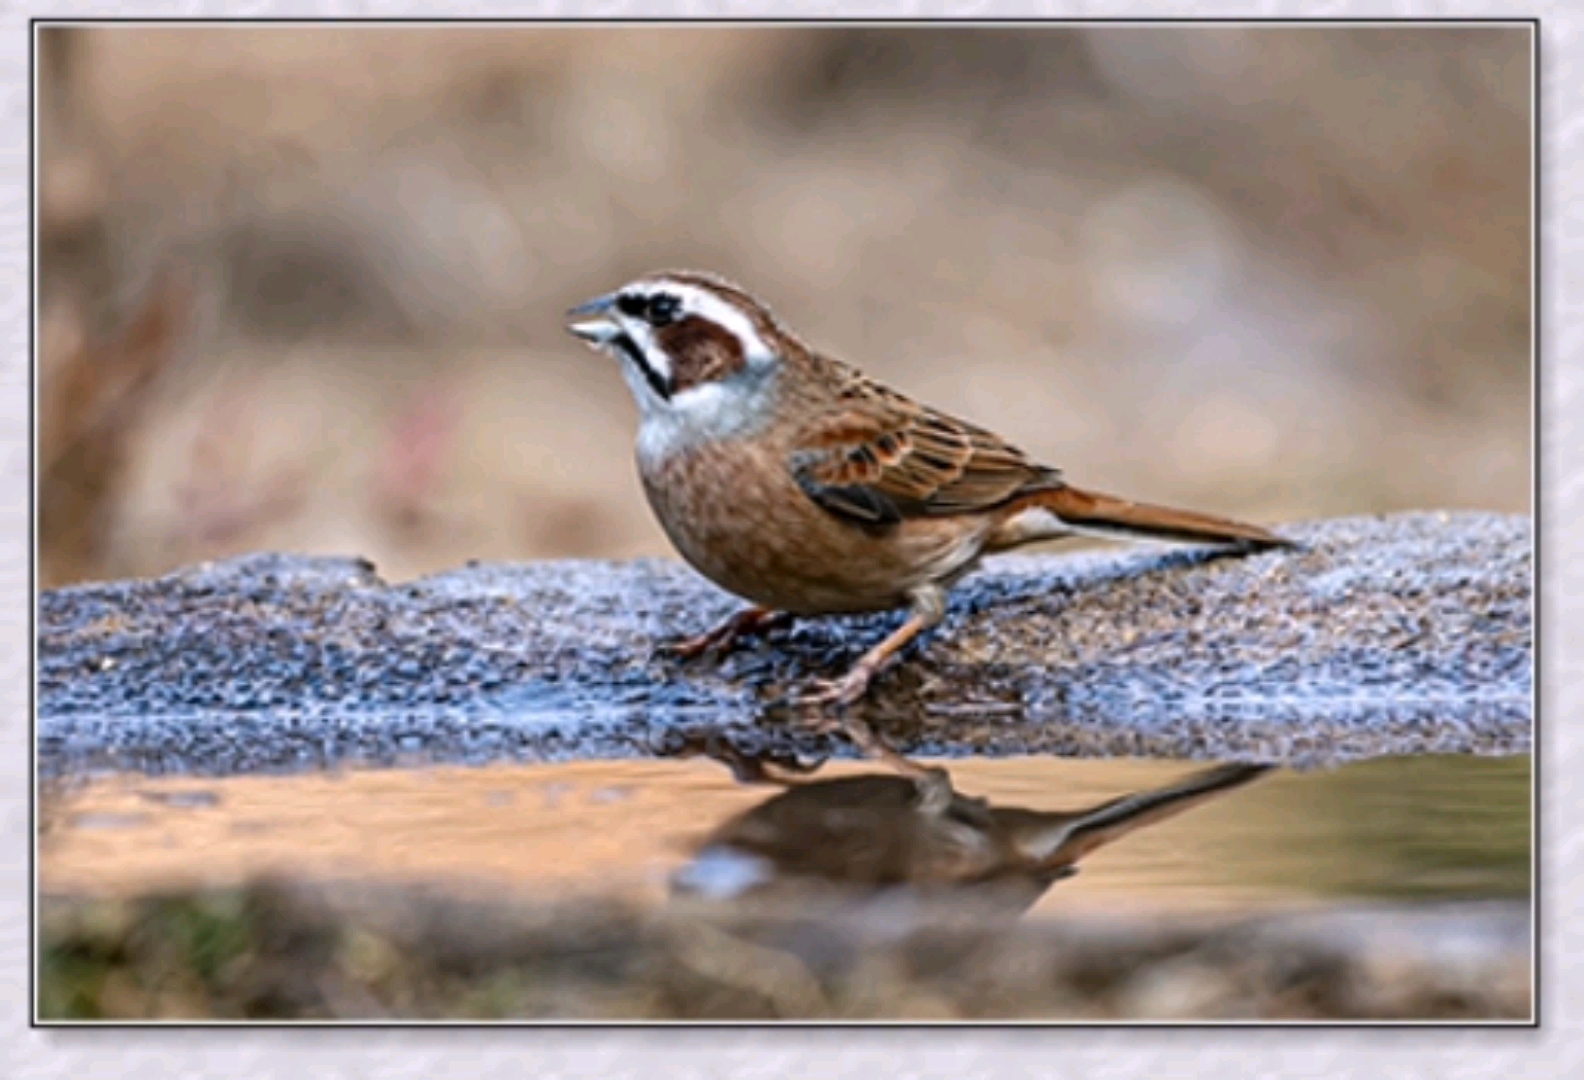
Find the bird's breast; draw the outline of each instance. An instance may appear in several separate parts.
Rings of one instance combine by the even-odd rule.
[[[692,566],[721,587],[763,607],[809,615],[886,610],[907,604],[909,591],[922,582],[952,578],[973,564],[982,549],[987,527],[980,521],[947,518],[905,521],[885,531],[866,530],[832,516],[806,497],[775,447],[753,439],[694,444],[662,455],[638,453],[639,470],[650,505],[675,548]]]

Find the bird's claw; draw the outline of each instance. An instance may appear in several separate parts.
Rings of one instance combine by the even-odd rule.
[[[662,643],[654,647],[653,654],[660,658],[683,661],[690,661],[718,648],[721,643],[718,637],[712,633],[708,633],[677,641]]]
[[[824,708],[843,709],[853,704],[863,697],[869,686],[870,678],[866,671],[858,669],[839,679],[831,680],[815,680],[807,691],[794,699],[796,704],[806,709],[820,709]]]
[[[746,637],[763,635],[790,622],[792,617],[780,612],[769,612],[759,609],[750,609],[738,613],[702,634],[655,646],[655,655],[670,659],[689,661],[708,654],[717,657],[725,656],[735,649]]]

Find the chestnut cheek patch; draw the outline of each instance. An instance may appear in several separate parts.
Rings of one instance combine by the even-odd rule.
[[[721,380],[741,370],[746,363],[743,345],[735,335],[712,321],[693,315],[657,331],[658,341],[672,362],[674,369],[672,392],[676,393],[705,382]]]

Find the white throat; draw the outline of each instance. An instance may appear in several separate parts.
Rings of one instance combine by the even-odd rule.
[[[634,281],[614,294],[601,312],[610,333],[598,344],[617,358],[641,414],[635,445],[641,466],[651,466],[698,445],[751,436],[767,423],[775,411],[773,398],[780,357],[750,315],[717,292],[694,283],[662,276]],[[673,391],[677,373],[660,343],[647,305],[632,309],[623,300],[668,297],[673,306],[667,322],[696,317],[716,326],[733,336],[742,348],[743,366],[731,374]]]
[[[642,466],[656,465],[695,446],[750,437],[760,430],[773,415],[774,367],[766,364],[749,367],[725,380],[709,382],[683,390],[668,400],[661,398],[629,362],[623,362],[623,372],[639,404],[640,417],[636,440],[636,454]]]
[[[722,380],[703,383],[663,397],[629,358],[622,358],[623,373],[640,407],[640,421],[635,448],[641,465],[655,464],[696,445],[752,436],[770,417],[773,404],[771,400],[779,358],[748,315],[712,291],[688,283],[665,280],[641,280],[628,287],[637,291],[664,291],[679,298],[681,316],[697,316],[731,333],[742,346],[745,368]],[[651,328],[639,320],[624,320],[624,327],[651,363],[668,378],[673,374]]]

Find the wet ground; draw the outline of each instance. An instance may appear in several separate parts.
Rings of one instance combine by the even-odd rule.
[[[152,578],[46,592],[40,603],[39,756],[46,777],[101,766],[155,772],[226,774],[347,764],[652,757],[691,731],[725,729],[740,743],[818,754],[845,746],[802,729],[781,703],[810,678],[840,672],[900,616],[815,620],[717,663],[684,664],[655,657],[656,645],[710,624],[737,605],[677,562],[562,562],[471,567],[393,588],[359,561],[256,556]],[[947,622],[879,685],[859,711],[903,750],[948,755],[1033,753],[1321,764],[1394,753],[1526,753],[1531,741],[1531,524],[1520,516],[1439,513],[1333,520],[1284,528],[1305,550],[1225,558],[1176,549],[997,558],[955,590]]]

